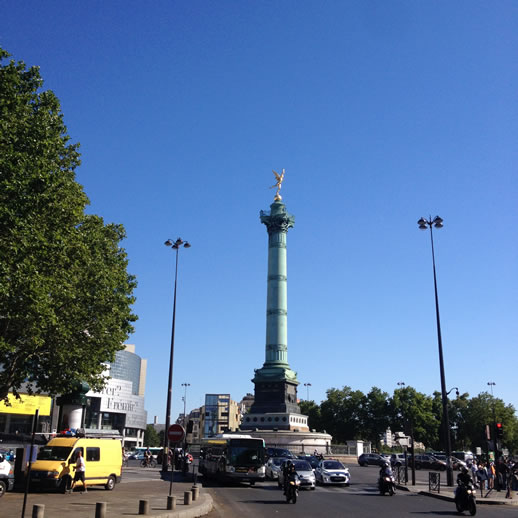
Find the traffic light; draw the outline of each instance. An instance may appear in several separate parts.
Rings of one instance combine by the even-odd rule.
[[[503,427],[502,423],[498,422],[496,424],[496,434],[498,439],[503,439]]]

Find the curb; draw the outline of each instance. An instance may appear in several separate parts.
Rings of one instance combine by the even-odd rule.
[[[212,511],[213,507],[213,501],[212,497],[208,494],[204,493],[198,497],[204,501],[199,504],[193,505],[192,508],[178,510],[172,511],[168,511],[164,513],[149,515],[153,518],[198,518],[206,515]]]

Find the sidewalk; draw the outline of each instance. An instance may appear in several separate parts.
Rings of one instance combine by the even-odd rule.
[[[70,512],[74,518],[96,518],[96,502],[107,502],[105,518],[126,518],[130,516],[139,516],[139,500],[149,500],[149,512],[147,516],[155,518],[194,518],[204,516],[212,510],[212,498],[198,483],[199,493],[197,500],[188,505],[184,505],[184,491],[190,491],[193,485],[192,481],[177,481],[175,476],[172,495],[177,497],[175,511],[167,511],[167,503],[170,484],[169,480],[159,480],[118,483],[113,491],[108,491],[100,486],[89,488],[87,493],[75,492],[71,494],[49,493],[28,493],[25,513],[25,518],[31,518],[34,504],[41,504],[45,505],[44,518],[61,518]],[[8,492],[0,499],[0,514],[1,518],[21,517],[24,493]]]
[[[408,485],[401,484],[397,484],[398,490],[408,491],[413,493],[425,495],[454,502],[454,493],[455,487],[449,487],[445,485],[440,485],[440,492],[429,490],[429,486],[427,482],[419,481],[416,480],[416,485],[412,486],[410,481]],[[492,490],[488,495],[488,490],[483,490],[482,495],[479,488],[476,491],[477,504],[484,505],[484,504],[493,505],[518,505],[518,491],[511,491],[512,497],[510,500],[505,498],[506,493],[505,489],[499,492]]]

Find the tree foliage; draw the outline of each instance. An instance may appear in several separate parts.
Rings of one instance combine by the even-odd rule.
[[[148,424],[145,431],[144,436],[144,446],[153,447],[157,447],[161,446],[160,438],[159,435],[155,429],[152,424]]]
[[[0,366],[0,400],[5,399],[9,391],[16,394],[26,381],[30,391],[45,391],[54,394],[67,392],[76,380],[86,381],[94,390],[103,386],[103,362],[112,361],[133,328],[131,323],[137,319],[131,312],[135,278],[127,273],[127,256],[119,243],[126,235],[121,225],[105,224],[101,217],[84,213],[89,200],[75,179],[75,170],[80,164],[79,145],[70,143],[57,97],[50,91],[40,91],[43,81],[37,67],[26,68],[24,62],[6,61],[9,54],[0,48]]]

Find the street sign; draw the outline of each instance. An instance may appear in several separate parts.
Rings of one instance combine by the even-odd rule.
[[[172,424],[168,429],[167,433],[169,441],[173,443],[177,443],[182,441],[185,435],[185,433],[184,429],[181,425],[177,424]]]

